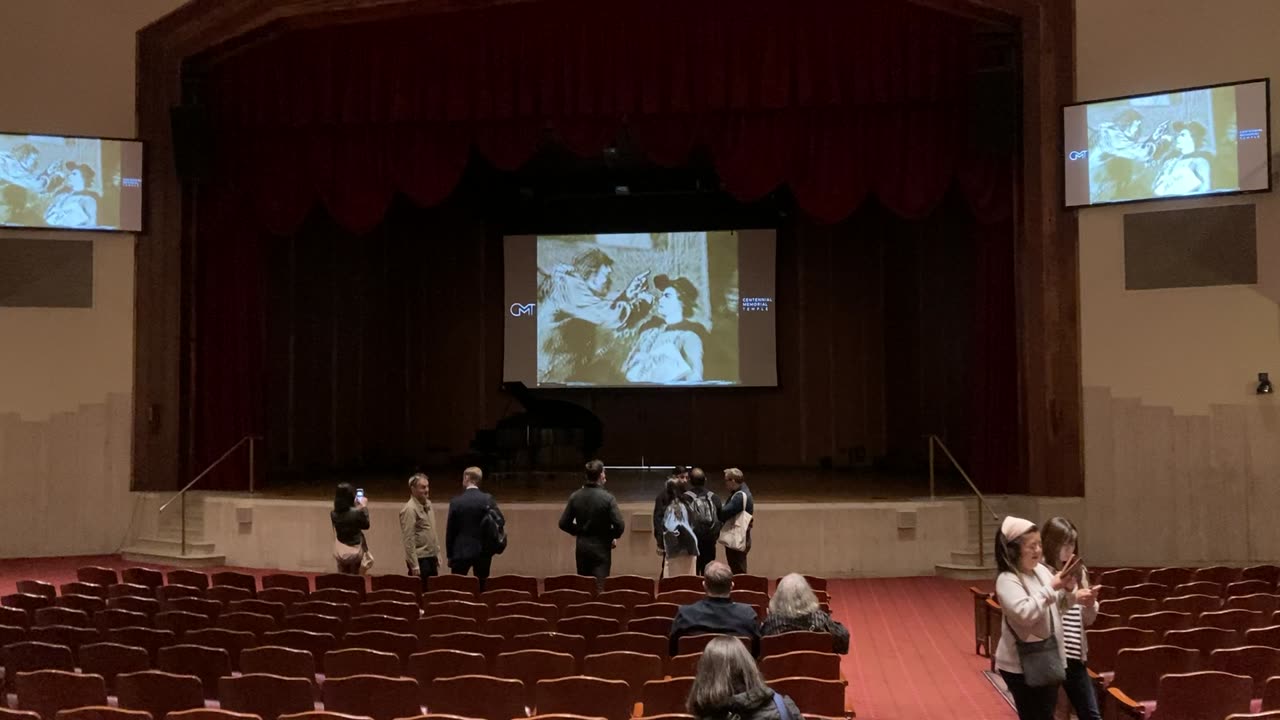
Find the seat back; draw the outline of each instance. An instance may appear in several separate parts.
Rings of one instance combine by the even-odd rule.
[[[655,582],[653,578],[639,575],[612,575],[605,578],[603,588],[604,592],[619,590],[628,590],[640,592],[651,599],[655,593]]]
[[[552,631],[553,625],[544,618],[513,615],[490,619],[486,625],[486,631],[491,634],[501,635],[505,638],[510,638],[520,634],[528,634]]]
[[[703,651],[708,643],[713,639],[721,634],[709,633],[702,633],[700,634],[681,636],[678,640],[677,648],[679,654],[699,653]],[[743,636],[731,636],[738,639],[747,647],[749,651],[753,650],[751,638]],[[801,648],[804,649],[813,649],[811,648]],[[828,643],[828,650],[830,646]]]
[[[398,718],[410,718],[421,714],[422,710],[419,701],[419,688],[415,679],[403,677],[389,677],[365,674],[326,680],[322,688],[322,695],[325,708],[336,712],[370,717],[374,720],[394,720]]]
[[[108,629],[122,627],[149,627],[152,622],[150,617],[145,614],[117,608],[108,607],[94,615],[94,624],[105,637]]]
[[[579,617],[596,617],[607,618],[617,622],[625,621],[629,615],[629,610],[622,605],[596,601],[567,606],[561,611],[561,620]]]
[[[19,608],[25,610],[29,613],[33,613],[38,609],[52,606],[54,604],[52,598],[43,595],[24,593],[14,593],[0,597],[0,605],[7,607]]]
[[[1146,598],[1131,597],[1102,600],[1099,604],[1099,612],[1118,615],[1125,618],[1138,614],[1148,614],[1161,610],[1159,601]]]
[[[164,585],[164,576],[162,572],[154,569],[139,567],[130,567],[121,571],[121,582],[129,584],[142,585],[153,589]]]
[[[489,661],[481,654],[448,649],[441,649],[412,654],[407,664],[406,675],[415,679],[418,683],[420,696],[419,701],[424,705],[428,704],[430,687],[436,679],[444,677],[454,677],[462,675],[483,675],[489,673]]]
[[[339,589],[355,593],[362,599],[368,588],[366,576],[337,573],[327,573],[318,575],[314,579],[315,590]]]
[[[119,582],[119,576],[116,570],[109,568],[98,566],[85,566],[77,569],[76,574],[77,580],[105,587]]]
[[[562,611],[571,605],[583,604],[592,601],[595,593],[569,588],[549,589],[539,595],[539,602],[554,605]]]
[[[278,624],[275,618],[269,615],[252,612],[226,612],[218,617],[215,622],[215,626],[223,629],[253,633],[257,636],[277,630]]]
[[[766,593],[750,590],[741,590],[735,588],[731,593],[731,598],[733,601],[754,606],[760,606],[767,607],[769,602],[769,597]]]
[[[347,631],[347,621],[337,617],[308,613],[303,614],[287,615],[283,624],[283,629],[293,629],[332,635],[336,638],[341,638]]]
[[[631,617],[633,622],[638,619],[657,618],[673,619],[678,611],[680,606],[673,603],[661,602],[652,602],[638,605],[631,609]]]
[[[1255,645],[1276,648],[1280,648],[1280,625],[1274,625],[1263,628],[1253,628],[1245,631],[1244,640],[1247,645]]]
[[[272,674],[284,677],[301,678],[314,682],[316,674],[316,660],[309,651],[277,646],[260,646],[240,651],[240,671],[245,674]]]
[[[233,601],[227,605],[227,611],[232,612],[244,612],[265,615],[273,618],[277,623],[281,623],[286,615],[286,604],[255,598],[253,599]]]
[[[695,653],[680,654],[670,658],[667,662],[667,675],[671,677],[692,677],[697,675],[697,666],[702,654],[701,652],[694,652]]]
[[[158,668],[166,672],[182,675],[193,675],[200,678],[206,698],[216,698],[218,678],[232,673],[230,658],[225,649],[183,644],[160,648]]]
[[[93,583],[81,580],[78,580],[73,582],[65,583],[59,586],[59,595],[66,595],[74,594],[91,596],[105,600],[108,596],[107,585]]]
[[[189,631],[183,639],[185,643],[212,648],[219,648],[227,652],[233,670],[238,670],[240,666],[239,661],[243,651],[258,644],[257,637],[253,633],[217,628]]]
[[[286,607],[285,615],[288,615],[288,607],[296,603],[305,601],[308,596],[306,593],[296,588],[280,587],[273,587],[269,588],[265,588],[257,593],[257,599],[268,602],[278,603]]]
[[[474,576],[451,574],[437,576],[428,578],[427,585],[427,590],[454,590],[468,593],[475,595],[480,592],[479,579]]]
[[[265,720],[274,720],[282,715],[314,710],[314,700],[312,682],[301,678],[292,678],[269,674],[246,674],[219,678],[220,707],[233,711],[254,714]]]
[[[212,584],[207,573],[190,569],[174,569],[167,572],[167,581],[169,585],[192,587],[201,590],[207,590]],[[155,720],[162,720],[158,718]]]
[[[687,576],[664,577],[659,580],[657,589],[659,594],[680,590],[690,591],[699,593],[703,592],[703,578],[695,575],[689,575]]]
[[[330,678],[339,678],[360,675],[378,675],[392,677],[401,675],[402,664],[398,656],[392,653],[363,648],[346,648],[327,652],[324,658],[326,681]]]
[[[604,591],[598,594],[595,599],[597,602],[618,605],[628,609],[628,615],[630,609],[640,604],[654,603],[654,595],[652,591],[648,592],[632,589],[614,589]]]
[[[107,706],[107,693],[104,679],[100,675],[78,673],[71,671],[47,669],[29,672],[19,672],[15,679],[18,709],[36,712],[47,720],[52,720],[59,710],[89,706]]]
[[[38,595],[50,598],[55,598],[58,594],[56,586],[51,583],[38,580],[29,579],[17,581],[15,587],[18,593]]]
[[[123,645],[112,643],[95,643],[82,646],[77,654],[81,672],[103,676],[108,691],[115,692],[117,675],[151,669],[150,657],[144,648]]]
[[[489,616],[489,609],[487,605],[477,602],[452,600],[436,602],[428,602],[423,601],[423,616],[446,615],[452,615],[471,618],[482,624],[486,622]]]
[[[168,712],[204,707],[205,701],[200,679],[191,675],[176,675],[157,670],[148,670],[121,674],[116,679],[119,707],[150,712],[153,718],[163,718]]]
[[[447,601],[452,601],[475,602],[477,598],[474,593],[459,590],[443,589],[438,590],[430,590],[423,593],[420,599],[420,604],[424,609],[430,604]]]
[[[1235,647],[1240,645],[1241,634],[1234,630],[1222,628],[1204,627],[1197,627],[1192,629],[1167,631],[1162,639],[1162,644],[1194,649],[1208,657],[1212,650],[1228,647]]]
[[[664,678],[664,660],[661,655],[624,651],[613,651],[587,655],[582,664],[584,671],[595,677],[626,682],[628,689],[627,704],[631,705],[639,701],[645,682]],[[538,705],[539,713],[546,709]]]
[[[254,593],[242,587],[227,585],[214,585],[205,591],[205,597],[229,604],[235,601],[253,599]]]
[[[507,574],[488,577],[486,584],[486,591],[511,590],[526,592],[536,597],[539,591],[537,578],[531,576]]]
[[[583,592],[593,595],[598,591],[597,583],[594,577],[575,575],[560,575],[546,577],[543,582],[544,593],[548,591],[563,590],[571,590]]]
[[[571,655],[543,650],[531,649],[500,653],[494,661],[494,674],[499,677],[521,680],[527,689],[535,686],[538,680],[575,675],[578,661]]]
[[[794,631],[771,635],[767,635],[760,638],[760,656],[764,657],[769,655],[801,651],[832,652],[834,648],[832,635],[827,633],[808,631]]]
[[[1185,612],[1197,617],[1200,613],[1219,610],[1222,606],[1222,600],[1214,595],[1196,594],[1170,596],[1161,602],[1161,610],[1168,611]]]
[[[85,628],[91,628],[92,624],[87,613],[83,611],[65,607],[60,607],[55,605],[36,609],[32,615],[34,627],[57,625]]]
[[[570,655],[574,658],[579,667],[588,650],[588,639],[582,636],[556,632],[541,632],[516,636],[506,641],[502,647],[503,652],[513,652],[525,650],[542,650]]]
[[[838,680],[832,680],[802,677],[778,678],[770,682],[770,686],[777,692],[791,697],[798,707],[804,707],[806,712],[830,716],[845,716],[844,703],[844,683]]]
[[[656,597],[656,602],[672,603],[678,605],[687,605],[695,603],[699,601],[705,597],[705,593],[700,591],[690,590],[675,590],[659,593]]]
[[[0,606],[0,625],[4,625],[12,627],[29,628],[31,623],[31,616],[26,610],[19,608],[4,606]]]
[[[177,636],[173,631],[143,627],[125,627],[108,629],[104,635],[104,639],[109,642],[146,648],[154,667],[158,662],[158,652],[161,647],[177,644]]]
[[[1158,645],[1144,648],[1126,648],[1119,651],[1116,662],[1115,673],[1111,686],[1118,688],[1132,699],[1139,702],[1156,699],[1160,676],[1170,673],[1182,673],[1193,672],[1199,669],[1200,655],[1197,650],[1169,645]]]
[[[96,629],[61,625],[49,625],[45,626],[34,626],[27,631],[28,640],[68,646],[74,653],[81,645],[98,642],[102,639],[101,635]]]
[[[75,671],[75,663],[69,647],[36,641],[24,641],[7,646],[0,650],[0,659],[5,669],[5,680],[6,688],[11,691],[14,689],[14,679],[18,673],[45,670]]]
[[[1193,569],[1177,567],[1171,567],[1151,570],[1147,577],[1147,582],[1159,584],[1172,588],[1192,581],[1192,577],[1194,573]]]
[[[1222,597],[1224,590],[1224,584],[1201,580],[1197,580],[1177,586],[1170,591],[1170,596],[1176,596],[1196,594],[1209,595],[1215,597]]]
[[[167,601],[179,598],[203,598],[205,593],[205,589],[184,585],[166,585],[155,589],[154,597],[163,604]]]
[[[418,650],[418,638],[410,634],[373,630],[361,632],[348,632],[339,643],[339,648],[367,648],[393,654],[399,658],[402,669],[409,656]]]
[[[387,599],[389,600],[368,600],[353,609],[352,618],[368,615],[380,615],[398,618],[408,623],[415,621],[420,618],[421,612],[416,602],[406,602]]]
[[[224,609],[224,605],[219,601],[195,597],[180,597],[164,601],[161,605],[163,611],[179,611],[203,615],[212,621],[219,617]],[[183,587],[181,586],[165,586],[169,587]]]
[[[582,636],[591,639],[601,635],[620,632],[622,628],[622,623],[619,619],[594,616],[579,616],[577,617],[562,617],[557,624],[557,630],[562,633]]]
[[[528,703],[525,685],[518,680],[479,675],[464,675],[434,680],[429,693],[429,710],[434,713],[443,713],[474,718],[516,718],[525,716]]]
[[[1194,619],[1190,613],[1186,613],[1170,611],[1161,611],[1153,613],[1130,616],[1126,624],[1129,627],[1154,631],[1162,635],[1169,630],[1187,629],[1191,627]],[[1090,660],[1092,660],[1092,648],[1090,648]]]
[[[106,603],[105,599],[89,595],[71,594],[65,594],[55,598],[56,606],[83,612],[91,616],[102,610],[106,609]]]
[[[150,713],[143,711],[126,709],[102,705],[63,709],[56,712],[55,720],[152,720]]]
[[[390,576],[394,577],[403,577],[411,582],[419,589],[415,592],[393,587],[382,587],[376,588],[366,593],[364,599],[364,604],[387,601],[406,603],[417,608],[421,597],[420,582],[408,576]]]
[[[1146,571],[1133,568],[1122,568],[1111,570],[1103,573],[1099,576],[1097,584],[1115,588],[1121,588],[1129,586],[1137,585],[1146,581],[1147,577]]]
[[[477,600],[491,607],[506,603],[523,602],[532,602],[535,596],[530,592],[512,589],[489,589],[477,596]]]
[[[667,713],[684,713],[686,709],[686,701],[695,679],[690,676],[647,681],[641,690],[641,701],[644,715],[655,715]]]
[[[491,663],[502,650],[504,641],[501,636],[470,632],[461,632],[441,635],[433,635],[425,639],[420,648],[422,650],[452,649],[481,654]]]
[[[1159,642],[1160,636],[1156,631],[1130,627],[1118,627],[1102,630],[1088,629],[1086,633],[1088,648],[1088,665],[1096,672],[1110,672],[1114,670],[1118,653],[1121,649],[1148,647],[1155,645]]]
[[[144,614],[150,618],[161,610],[161,603],[155,598],[130,595],[111,595],[106,602],[109,609],[116,608]],[[109,592],[119,588],[128,586],[117,585],[109,588]]]
[[[422,642],[426,637],[464,632],[479,632],[480,624],[474,618],[449,615],[436,615],[419,618],[413,625],[413,632]]]
[[[804,651],[795,651],[763,657],[760,663],[760,668],[767,681],[788,677],[809,677],[832,680],[840,680],[840,656],[830,652]]]
[[[208,628],[211,624],[209,617],[205,615],[177,610],[158,612],[153,619],[156,628],[173,632],[177,638],[181,639],[188,631]]]
[[[286,607],[286,618],[290,615],[309,614],[322,615],[341,619],[344,623],[350,619],[352,612],[352,607],[345,603],[338,603],[327,601],[310,599],[305,601],[295,603]]]
[[[539,713],[565,713],[603,717],[607,720],[626,720],[630,719],[633,702],[631,689],[625,681],[596,677],[576,676],[541,680],[536,684],[534,705]]]
[[[212,586],[222,585],[242,588],[255,595],[258,589],[256,576],[250,574],[234,571],[220,571],[212,574],[210,578]]]
[[[372,631],[377,631],[401,634],[410,634],[414,628],[410,622],[402,618],[385,615],[370,614],[354,616],[346,625],[344,633],[360,633]]]
[[[1181,720],[1195,718],[1222,718],[1233,713],[1247,713],[1250,709],[1251,694],[1253,683],[1249,677],[1214,671],[1167,674],[1160,678],[1156,708],[1150,720]]]
[[[1202,613],[1197,620],[1197,625],[1204,627],[1222,628],[1234,630],[1243,635],[1245,630],[1257,627],[1264,627],[1267,619],[1262,613],[1243,609],[1229,609]]]
[[[653,635],[660,635],[665,637],[669,635],[673,624],[673,617],[648,617],[637,619],[633,619],[627,623],[626,630],[632,632]]]
[[[254,714],[240,713],[224,709],[206,708],[194,709],[170,712],[163,720],[263,720]]]
[[[1274,587],[1280,582],[1280,565],[1267,564],[1248,567],[1242,570],[1240,580],[1261,580],[1268,583]]]
[[[308,595],[308,599],[312,601],[335,603],[354,607],[363,601],[363,594],[350,588],[317,585],[317,589]],[[336,577],[355,577],[353,576],[340,575]]]
[[[323,661],[323,654],[337,647],[337,639],[331,634],[292,629],[265,633],[260,637],[261,644],[279,646],[308,651],[312,654],[316,664],[318,672],[324,672]]]
[[[1168,597],[1171,587],[1161,584],[1148,582],[1121,588],[1114,593],[1116,598],[1136,597],[1159,600]]]
[[[404,575],[377,575],[371,577],[370,582],[371,590],[375,592],[385,590],[393,590],[410,594],[415,602],[422,595],[423,589],[421,578]]]
[[[663,636],[632,632],[618,633],[598,636],[590,640],[588,644],[588,651],[592,654],[600,654],[618,652],[627,652],[658,656],[664,659],[669,649],[668,637]]]
[[[311,589],[310,581],[308,577],[299,575],[293,575],[285,573],[275,573],[262,576],[262,589],[285,588],[300,591],[305,595],[310,593]]]
[[[1193,575],[1193,581],[1204,581],[1216,583],[1225,587],[1227,585],[1240,579],[1241,569],[1237,568],[1222,566],[1209,566],[1196,569]]]
[[[547,603],[527,601],[517,601],[519,602],[503,603],[492,606],[490,613],[490,621],[500,617],[513,616],[521,616],[542,618],[553,626],[559,619],[560,611],[557,606]]]
[[[1280,595],[1265,592],[1245,595],[1229,596],[1224,605],[1224,609],[1241,609],[1261,612],[1269,619],[1280,607]]]
[[[1261,646],[1246,646],[1242,647],[1218,649],[1210,652],[1207,669],[1232,674],[1249,676],[1253,681],[1252,697],[1262,697],[1268,679],[1274,676],[1280,676],[1280,649]]]

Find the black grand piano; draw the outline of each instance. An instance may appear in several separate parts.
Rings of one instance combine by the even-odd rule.
[[[487,465],[499,471],[534,471],[564,469],[578,469],[599,450],[603,443],[603,426],[598,416],[581,405],[565,400],[549,398],[532,391],[522,383],[504,383],[502,387],[524,409],[500,420],[495,429],[478,431],[472,449],[483,457]]]

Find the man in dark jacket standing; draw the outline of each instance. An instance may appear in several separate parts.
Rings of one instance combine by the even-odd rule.
[[[606,481],[604,464],[596,458],[585,465],[586,483],[571,495],[559,521],[559,529],[576,537],[576,563],[578,575],[594,576],[601,587],[611,568],[611,551],[624,531],[625,525],[615,498],[603,487]]]
[[[479,489],[483,471],[477,467],[468,467],[463,474],[463,492],[451,499],[447,518],[446,541],[446,551],[451,573],[464,575],[473,570],[478,579],[482,592],[490,572],[493,550],[486,545],[484,522],[490,508],[496,506],[493,497]]]
[[[686,496],[691,524],[696,534],[699,550],[695,571],[699,575],[703,575],[708,564],[716,560],[718,535],[721,527],[719,516],[722,509],[722,501],[716,494],[706,487],[706,476],[703,469],[696,467],[689,471],[689,487]],[[703,513],[709,513],[708,517],[703,517]]]
[[[741,470],[737,468],[730,468],[723,471],[728,496],[719,513],[719,518],[722,524],[727,524],[744,511],[754,517],[754,502]],[[751,528],[749,524],[746,533],[746,546],[741,551],[726,547],[725,554],[727,563],[734,574],[747,574],[747,556],[751,548]]]
[[[759,638],[758,620],[756,612],[751,606],[730,600],[733,573],[725,563],[714,561],[709,563],[704,574],[704,586],[707,597],[693,604],[680,607],[674,619],[669,640],[669,651],[672,658],[678,654],[678,641],[681,636],[708,633],[750,637],[752,641],[752,655],[758,654]]]

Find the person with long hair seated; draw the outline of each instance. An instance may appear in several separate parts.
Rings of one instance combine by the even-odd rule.
[[[996,535],[994,552],[997,564],[996,594],[1001,608],[1005,627],[996,650],[996,666],[1013,697],[1019,720],[1052,720],[1060,687],[1063,683],[1066,661],[1061,610],[1078,604],[1074,572],[1078,563],[1075,557],[1070,558],[1057,574],[1041,563],[1043,552],[1040,534],[1035,524],[1025,519],[1009,516],[1003,522]]]
[[[793,572],[780,580],[769,602],[768,614],[761,628],[761,635],[766,636],[795,631],[808,631],[828,633],[832,636],[833,651],[840,654],[848,654],[850,638],[849,631],[840,623],[831,618],[829,614],[822,610],[815,594],[803,576]]]
[[[687,700],[688,713],[701,720],[803,720],[803,716],[792,699],[775,692],[766,685],[752,655],[738,639],[728,636],[719,636],[709,641],[698,662],[696,676]]]
[[[653,281],[658,294],[652,317],[643,325],[632,349],[622,367],[622,371],[628,381],[636,383],[654,383],[701,382],[704,378],[704,340],[707,336],[706,328],[702,324],[691,319],[698,297],[698,290],[691,280],[682,276],[672,279],[665,275],[659,275]]]
[[[366,497],[357,498],[351,485],[345,482],[337,485],[331,519],[335,534],[334,558],[337,564],[337,572],[345,574],[365,574],[372,564],[372,557],[369,553],[364,533],[370,526]]]
[[[1152,188],[1154,194],[1160,196],[1177,196],[1204,193],[1212,189],[1212,177],[1211,156],[1206,150],[1207,130],[1203,124],[1193,120],[1174,122],[1171,127],[1172,141],[1171,151],[1162,161]]]
[[[1071,576],[1077,585],[1076,597],[1077,604],[1067,608],[1062,615],[1063,633],[1066,655],[1066,679],[1063,686],[1074,708],[1078,720],[1101,720],[1097,699],[1087,666],[1088,645],[1085,629],[1095,621],[1097,614],[1097,589],[1089,586],[1087,568],[1079,562]],[[1046,522],[1042,534],[1044,563],[1054,572],[1060,571],[1074,556],[1079,555],[1079,532],[1071,521],[1063,517],[1054,517]]]

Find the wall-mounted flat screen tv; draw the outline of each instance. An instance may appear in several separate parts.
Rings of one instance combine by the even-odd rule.
[[[8,227],[140,232],[142,228],[143,180],[143,147],[140,141],[106,138],[0,133],[0,226]]]
[[[1065,204],[1074,207],[1162,199],[1266,191],[1271,189],[1270,158],[1269,78],[1108,99],[1070,105],[1063,107]]]

